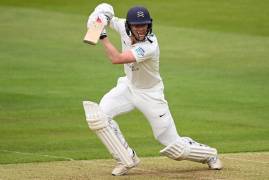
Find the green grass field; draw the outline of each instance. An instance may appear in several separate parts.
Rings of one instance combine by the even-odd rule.
[[[269,10],[269,2],[265,0],[204,0],[137,1],[106,1],[113,5],[117,16],[124,17],[129,7],[138,4],[145,5],[149,9],[154,20],[153,28],[158,37],[161,50],[161,73],[165,86],[165,94],[168,101],[178,129],[181,135],[192,137],[197,140],[215,147],[222,153],[269,151]],[[85,120],[81,101],[87,99],[94,101],[99,101],[103,95],[115,85],[117,77],[123,75],[122,65],[111,65],[107,59],[100,44],[95,47],[84,44],[82,40],[86,31],[85,24],[89,13],[100,1],[93,1],[79,0],[75,1],[53,0],[0,0],[0,147],[0,164],[46,161],[66,160],[70,159],[81,160],[111,158],[106,150],[93,133],[89,131]],[[130,145],[135,148],[138,154],[143,157],[152,156],[158,156],[162,146],[154,140],[149,124],[140,112],[134,111],[116,119]],[[118,35],[114,31],[109,31],[109,36],[119,49],[120,43]]]

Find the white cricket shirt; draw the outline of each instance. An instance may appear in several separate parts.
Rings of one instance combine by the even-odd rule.
[[[162,80],[159,73],[159,48],[156,36],[154,34],[148,35],[148,39],[151,39],[143,42],[139,42],[132,45],[130,37],[127,34],[125,28],[125,19],[121,19],[114,16],[110,22],[110,27],[115,30],[120,34],[121,38],[122,47],[122,51],[131,50],[137,62],[132,63],[124,64],[124,70],[127,77],[131,85],[132,86],[139,89],[147,89],[151,88],[160,83],[162,87]]]

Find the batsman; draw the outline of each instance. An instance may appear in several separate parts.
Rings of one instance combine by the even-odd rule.
[[[145,7],[137,6],[130,8],[127,14],[126,19],[115,17],[113,7],[105,2],[97,6],[88,19],[88,28],[92,21],[98,18],[106,25],[100,36],[100,41],[104,48],[106,55],[112,64],[123,64],[125,76],[118,78],[117,85],[104,95],[99,104],[89,101],[83,101],[86,118],[89,128],[96,133],[116,161],[116,166],[112,171],[112,175],[118,176],[127,174],[129,170],[137,166],[140,161],[134,149],[130,147],[122,134],[118,125],[114,118],[119,115],[133,110],[135,108],[142,112],[148,121],[152,129],[155,139],[165,147],[159,152],[162,155],[178,161],[187,160],[203,163],[208,165],[209,169],[218,170],[222,169],[222,164],[217,154],[217,150],[214,148],[195,141],[189,137],[181,137],[178,133],[167,102],[164,96],[164,87],[162,79],[159,72],[159,61],[160,53],[157,38],[152,30],[152,19],[149,12]],[[122,50],[120,51],[111,43],[105,29],[109,27],[118,32],[121,38]]]

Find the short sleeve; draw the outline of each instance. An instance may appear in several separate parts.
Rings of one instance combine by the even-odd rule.
[[[137,62],[141,62],[149,59],[152,59],[154,55],[157,50],[157,46],[153,43],[147,42],[143,42],[145,43],[139,43],[135,45],[136,46],[131,49],[131,50]]]

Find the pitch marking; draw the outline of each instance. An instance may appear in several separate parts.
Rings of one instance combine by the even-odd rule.
[[[16,154],[29,155],[40,156],[45,157],[56,158],[60,159],[58,158],[67,160],[71,161],[74,161],[74,159],[68,157],[58,156],[51,155],[41,154],[34,153],[24,152],[15,151],[5,150],[0,150],[1,152],[16,153]]]

